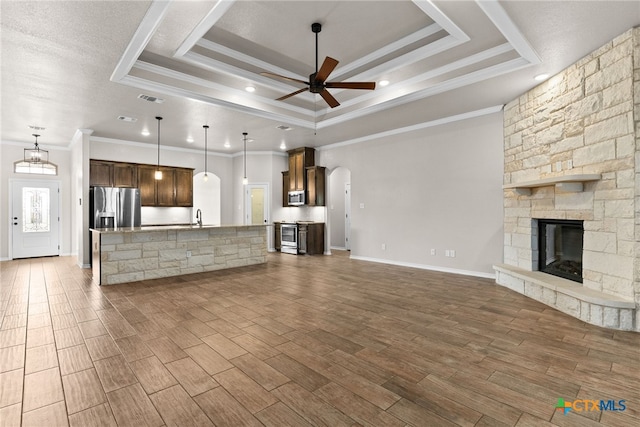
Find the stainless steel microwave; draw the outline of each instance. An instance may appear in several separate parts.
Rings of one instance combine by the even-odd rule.
[[[297,206],[304,205],[305,203],[305,192],[303,191],[289,191],[288,194],[288,205],[291,206]]]

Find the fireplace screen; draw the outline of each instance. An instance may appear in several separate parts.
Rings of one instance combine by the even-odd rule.
[[[554,275],[582,283],[582,268],[583,236],[584,232],[583,221],[538,219],[539,253],[539,270]]]

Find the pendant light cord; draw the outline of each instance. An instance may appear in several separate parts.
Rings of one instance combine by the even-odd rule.
[[[207,174],[207,159],[208,161],[207,154],[208,149],[207,134],[209,126],[207,125],[203,125],[203,127],[205,130],[205,177]]]
[[[158,133],[157,131],[158,143],[157,162],[157,169],[159,172],[160,162],[160,122],[163,118],[158,116],[154,118],[156,118],[158,122]]]

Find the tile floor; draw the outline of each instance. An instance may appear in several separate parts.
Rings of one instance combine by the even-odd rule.
[[[204,274],[105,287],[91,285],[89,270],[79,269],[69,257],[44,258],[0,263],[0,424],[4,426],[145,426],[289,426],[421,426],[640,425],[640,334],[611,331],[586,324],[495,284],[490,280],[350,260],[346,252],[327,256],[297,256],[269,253],[268,264]],[[579,399],[625,401],[625,411],[579,411],[580,405],[566,415],[555,407],[560,397],[568,403]]]

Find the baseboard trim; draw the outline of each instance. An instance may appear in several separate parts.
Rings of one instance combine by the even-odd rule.
[[[351,255],[350,258],[356,260],[380,263],[405,267],[449,273],[482,278],[493,279],[495,280],[496,276],[495,273],[488,273],[444,267],[421,264],[402,262],[376,258],[364,257]]]

